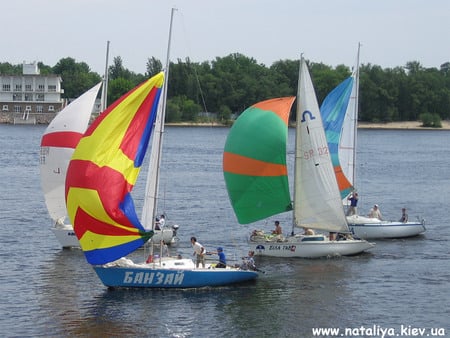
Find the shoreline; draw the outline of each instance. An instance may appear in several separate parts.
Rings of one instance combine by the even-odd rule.
[[[450,130],[450,121],[446,120],[441,122],[442,128],[422,127],[420,121],[406,121],[398,122],[380,123],[358,122],[358,129],[367,129],[390,130]],[[177,123],[166,123],[165,126],[180,127],[223,127],[230,128],[233,124],[225,124],[214,122],[204,122],[200,123],[190,122],[181,122]],[[0,124],[12,124],[0,120]],[[291,127],[295,127],[295,124],[289,126]],[[22,125],[20,122],[18,125]],[[23,124],[29,124],[28,122]],[[40,123],[37,124],[41,125]]]
[[[407,129],[414,130],[450,130],[450,121],[441,121],[442,126],[441,128],[423,127],[421,126],[422,122],[418,121],[404,121],[400,122],[378,123],[358,122],[358,129],[374,129],[405,130],[409,130]]]
[[[450,130],[450,121],[441,121],[442,126],[441,128],[423,127],[421,126],[422,122],[418,121],[404,121],[400,122],[378,123],[358,122],[358,129],[375,129],[398,130]],[[223,124],[214,122],[204,123],[195,123],[183,122],[181,123],[166,123],[165,126],[188,127],[232,127],[230,126]]]

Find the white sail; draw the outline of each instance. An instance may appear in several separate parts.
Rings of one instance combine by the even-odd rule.
[[[102,83],[99,83],[72,102],[68,105],[60,112],[56,116],[47,127],[42,137],[41,144],[40,167],[41,183],[44,194],[46,204],[50,217],[56,222],[63,223],[66,216],[65,193],[65,182],[67,167],[75,148],[86,129],[88,125],[98,92]]]
[[[166,110],[167,96],[167,85],[169,77],[170,55],[170,51],[172,30],[173,18],[175,9],[172,9],[169,31],[169,39],[166,58],[165,81],[163,85],[163,90],[160,103],[158,107],[158,113],[156,119],[152,138],[151,151],[147,178],[142,216],[141,222],[146,229],[154,229],[154,220],[157,209],[157,204],[159,185],[159,174],[161,162],[161,158]]]
[[[357,131],[358,109],[359,81],[359,57],[360,45],[358,45],[358,49],[356,65],[355,69],[352,75],[354,79],[351,93],[344,119],[342,129],[338,152],[339,161],[344,174],[347,179],[354,188],[355,184],[355,179],[356,149]],[[344,201],[346,201],[345,197]]]
[[[294,187],[294,222],[295,226],[338,232],[348,230],[336,179],[329,152],[320,112],[314,89],[306,63],[302,58],[300,66],[299,83],[297,104],[296,156],[295,160]]]

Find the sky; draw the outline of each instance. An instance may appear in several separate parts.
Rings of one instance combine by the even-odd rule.
[[[0,61],[15,64],[29,63],[37,61],[53,67],[62,58],[69,57],[88,64],[91,70],[103,75],[105,68],[107,41],[110,41],[109,57],[110,65],[114,57],[121,57],[125,68],[137,73],[145,73],[147,59],[154,56],[165,64],[167,48],[171,8],[178,8],[174,15],[170,55],[171,62],[189,57],[194,62],[214,61],[218,57],[224,57],[232,53],[240,53],[268,66],[279,60],[298,60],[302,52],[307,60],[335,67],[342,64],[352,67],[355,63],[358,43],[361,43],[360,62],[388,68],[403,66],[410,61],[418,61],[424,67],[438,67],[445,62],[450,62],[450,1],[446,0],[158,0],[0,0],[3,32],[0,36]]]

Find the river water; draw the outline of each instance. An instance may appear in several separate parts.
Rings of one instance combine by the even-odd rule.
[[[47,214],[40,186],[39,169],[39,142],[45,126],[22,126],[0,125],[0,188],[1,274],[0,333],[5,337],[313,337],[317,328],[337,328],[339,333],[323,333],[319,336],[362,337],[397,336],[441,336],[450,334],[450,262],[450,224],[448,211],[450,206],[450,131],[404,131],[360,130],[358,142],[358,189],[360,193],[359,212],[366,213],[374,203],[378,203],[386,219],[399,219],[403,205],[407,207],[410,219],[418,216],[426,218],[427,232],[423,236],[401,240],[376,241],[376,247],[369,252],[358,256],[315,260],[258,257],[257,263],[264,272],[255,283],[220,288],[189,290],[109,290],[102,285],[80,250],[62,250],[50,230],[51,222]],[[255,228],[273,229],[273,220],[279,219],[285,231],[289,231],[290,214],[277,215],[266,222],[243,226],[238,224],[228,200],[221,168],[221,155],[229,128],[167,127],[166,131],[161,187],[163,198],[159,209],[166,213],[169,221],[178,223],[180,241],[171,253],[192,254],[189,239],[193,235],[210,250],[223,245],[229,261],[237,260],[247,252],[246,240],[249,232]],[[141,174],[134,192],[137,208],[142,205],[142,194],[145,178]],[[294,131],[290,130],[290,156]]]

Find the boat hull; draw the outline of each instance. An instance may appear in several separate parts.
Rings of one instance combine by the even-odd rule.
[[[404,238],[416,236],[424,233],[426,230],[425,226],[423,222],[409,222],[405,223],[399,222],[382,222],[380,223],[354,224],[349,224],[349,227],[353,234],[358,237],[364,239],[383,239]]]
[[[50,228],[59,242],[63,248],[80,248],[80,244],[72,226],[70,225],[66,225],[57,227]],[[165,228],[161,230],[156,230],[154,235],[151,240],[153,243],[157,244],[161,242],[161,240],[168,245],[176,243],[178,239],[174,230],[169,228]]]
[[[316,236],[298,236],[288,237],[281,241],[256,241],[250,240],[250,244],[251,250],[255,251],[255,255],[287,258],[291,257],[306,258],[314,258],[356,255],[374,247],[374,244],[363,240],[350,239],[329,241],[327,237],[314,235]]]
[[[60,244],[63,248],[77,248],[81,247],[72,226],[68,225],[63,226],[65,227],[55,227],[51,228],[51,230],[57,239]]]
[[[164,228],[161,230],[155,230],[155,232],[150,241],[156,244],[158,244],[162,241],[167,245],[176,243],[178,238],[177,239],[175,231],[171,228],[166,227],[168,228]]]
[[[176,260],[167,264],[143,264],[132,266],[94,266],[94,269],[100,279],[105,286],[110,287],[143,288],[193,288],[222,286],[250,281],[258,278],[258,273],[254,271],[236,269],[234,268],[216,268],[209,266],[206,268],[195,268],[192,260],[180,259],[178,268]]]

